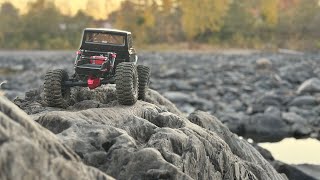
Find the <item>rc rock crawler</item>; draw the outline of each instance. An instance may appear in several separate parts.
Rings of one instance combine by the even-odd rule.
[[[90,89],[94,89],[104,84],[116,84],[116,92],[119,103],[123,105],[132,105],[136,103],[137,99],[143,100],[149,84],[150,69],[146,66],[140,65],[136,65],[138,58],[132,43],[132,37],[131,32],[111,29],[104,29],[88,28],[84,30],[81,45],[77,53],[74,63],[75,74],[70,79],[67,72],[63,69],[51,70],[45,74],[44,91],[45,100],[48,106],[65,108],[69,106],[71,101],[71,92],[70,88],[75,86],[88,87]]]

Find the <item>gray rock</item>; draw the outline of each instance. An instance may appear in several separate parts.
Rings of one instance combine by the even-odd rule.
[[[165,111],[167,111],[171,112],[175,114],[182,115],[182,112],[177,109],[177,108],[172,102],[165,98],[156,91],[149,89],[147,92],[146,100],[145,101],[156,105]]]
[[[184,93],[179,91],[168,91],[163,94],[164,96],[176,104],[182,112],[190,113],[198,109],[201,109],[209,111],[214,109],[214,104],[210,101],[207,100],[203,98],[199,98],[196,94],[193,93],[193,94]]]
[[[252,147],[256,147],[255,148],[267,161],[271,162],[275,161],[274,157],[272,156],[271,152],[266,149],[262,148],[262,147],[255,143],[251,144],[254,146]]]
[[[265,163],[266,161],[259,152],[254,149],[247,147],[253,147],[245,140],[241,139],[240,140],[238,136],[232,134],[228,129],[228,128],[221,124],[216,122],[217,120],[215,117],[211,116],[204,112],[198,111],[194,113],[189,115],[188,119],[192,122],[206,129],[210,130],[221,138],[225,140],[225,141],[229,146],[232,152],[243,159],[252,162],[261,163]],[[267,166],[266,168],[265,166],[265,172],[269,175],[271,167]],[[285,178],[287,177],[283,177],[285,176],[279,174],[279,176],[273,178],[277,179],[280,178],[280,179]],[[260,176],[261,180],[268,177],[262,177]],[[260,172],[261,170],[256,169]]]
[[[160,77],[163,78],[178,78],[183,76],[183,73],[179,70],[175,69],[171,69],[169,70],[165,70],[164,72],[160,73]]]
[[[81,101],[75,104],[74,104],[72,108],[75,109],[83,110],[93,108],[98,108],[102,106],[103,106],[100,102],[93,100],[83,100],[85,101]]]
[[[272,106],[281,107],[281,106],[283,102],[282,97],[279,96],[274,94],[267,94],[258,99],[257,104],[260,104],[264,106],[265,107]]]
[[[261,58],[257,60],[256,61],[256,68],[262,70],[267,70],[272,68],[272,63],[269,59],[265,58]]]
[[[235,111],[240,112],[238,111],[243,112],[244,112],[247,108],[241,101],[237,100],[233,101],[232,101],[230,105]]]
[[[289,112],[293,112],[299,115],[309,121],[309,119],[310,121],[312,117],[318,116],[316,112],[313,111],[308,109],[304,109],[296,106],[292,106],[290,107],[289,108]]]
[[[311,93],[320,92],[320,79],[316,78],[312,78],[310,79],[309,79],[303,82],[298,88],[297,93],[300,94],[307,93]]]
[[[319,112],[316,105],[290,106],[289,103],[297,96],[296,92],[304,82],[313,78],[319,79],[320,65],[319,54],[306,53],[302,55],[284,54],[265,52],[259,52],[247,54],[233,54],[181,52],[140,52],[139,57],[139,63],[152,67],[151,87],[161,93],[170,92],[174,89],[180,93],[187,94],[188,98],[180,102],[171,101],[176,105],[165,106],[167,100],[154,96],[149,96],[148,102],[155,103],[160,110],[178,113],[184,112],[189,113],[195,110],[207,111],[221,118],[230,114],[246,113],[249,118],[241,119],[241,124],[230,121],[224,121],[229,128],[235,132],[242,132],[242,124],[250,125],[250,116],[254,116],[258,113],[266,113],[269,106],[277,107],[282,112],[293,112],[305,119],[312,131],[312,137],[318,137],[320,124]],[[5,95],[12,100],[17,96],[23,97],[25,92],[42,85],[46,71],[50,69],[65,68],[70,75],[74,72],[72,62],[64,60],[74,58],[74,52],[58,51],[49,51],[17,52],[0,51],[0,64],[1,68],[0,82],[7,81]],[[113,92],[104,93],[103,87],[90,91],[86,88],[75,89],[76,103],[82,104],[83,109],[94,107],[105,108],[117,105],[116,97]],[[43,103],[37,99],[37,95],[29,93],[34,100],[23,102],[14,101],[29,114],[39,113],[33,116],[39,116],[40,113],[51,111],[64,111],[61,109],[45,107]],[[265,58],[272,62],[271,68],[264,70],[257,69],[256,65],[257,59]],[[320,98],[320,93],[304,92],[299,95],[312,94],[318,102]],[[284,121],[290,130],[289,136],[294,136],[293,125]],[[24,66],[17,71],[13,70],[17,63]],[[89,104],[90,100],[102,103],[98,105]],[[81,107],[69,107],[69,111],[75,111]],[[9,73],[1,73],[3,69],[8,69]],[[250,134],[256,137],[261,136],[257,130],[257,134]]]
[[[291,135],[290,131],[290,127],[288,127],[286,123],[281,119],[281,117],[274,116],[270,114],[260,114],[262,113],[251,116],[251,118],[244,124],[245,132],[245,137],[253,139],[256,142],[276,142],[282,140],[282,139]]]
[[[172,91],[189,91],[193,90],[193,88],[187,81],[177,80],[172,80],[171,83],[171,85],[169,85],[169,90]]]
[[[188,113],[198,109],[208,111],[217,116],[233,131],[240,134],[245,134],[245,127],[253,126],[257,124],[250,124],[252,118],[258,114],[273,114],[273,110],[268,107],[277,107],[282,113],[293,112],[302,117],[307,124],[291,123],[283,119],[283,121],[289,130],[286,136],[296,136],[297,133],[308,134],[308,127],[313,131],[308,136],[319,139],[320,112],[317,108],[319,104],[298,106],[290,106],[290,101],[297,97],[296,92],[303,83],[312,78],[319,78],[320,67],[319,54],[291,55],[265,52],[246,55],[210,53],[176,52],[141,52],[139,63],[152,67],[151,87],[162,93],[169,92],[174,89],[191,97],[188,101],[184,101],[171,103],[156,92],[151,90],[146,101],[156,105],[158,112],[169,112],[182,116],[181,110]],[[40,87],[43,83],[44,75],[47,69],[66,68],[70,75],[74,71],[71,63],[63,59],[74,58],[74,52],[34,52],[13,52],[0,51],[0,62],[1,68],[7,68],[11,72],[0,74],[0,82],[7,80],[5,93],[12,101],[17,96],[23,97],[25,92],[36,87]],[[106,92],[103,87],[92,91],[83,88],[79,91],[75,90],[76,99],[74,103],[83,107],[69,107],[68,111],[77,111],[91,107],[106,108],[111,108],[118,105],[114,92]],[[41,94],[30,94],[26,96],[33,98],[27,101],[14,101],[17,105],[37,119],[44,114],[53,111],[66,111],[63,109],[47,108],[41,100]],[[256,69],[256,60],[262,57],[272,60],[272,68],[265,71]],[[107,154],[104,150],[90,156],[85,156],[81,159],[90,164],[103,158]],[[69,126],[69,122],[61,121],[61,127],[53,128],[53,132],[58,132]],[[312,94],[317,102],[320,96],[316,92],[302,91],[300,95]],[[166,177],[166,171],[160,171],[150,170],[150,177],[155,177],[156,172]],[[258,130],[248,135],[255,137],[263,136]],[[12,71],[17,64],[23,65],[23,69]],[[147,115],[152,116],[152,111]],[[249,112],[245,115],[247,108]],[[304,130],[299,133],[299,129]],[[280,134],[280,138],[284,137]]]
[[[300,164],[302,165],[295,165],[294,167],[313,177],[315,179],[319,179],[320,175],[320,165],[304,164]]]
[[[266,108],[264,114],[266,114],[280,118],[281,116],[281,112],[278,107],[270,106]]]
[[[193,153],[201,154],[202,144],[196,137],[189,146],[187,143],[189,138],[185,133],[190,132],[186,126],[187,122],[185,119],[169,113],[159,113],[157,109],[151,105],[143,103],[138,103],[133,107],[116,107],[105,109],[95,109],[77,112],[77,119],[70,119],[75,116],[73,112],[61,112],[49,113],[41,117],[36,121],[50,129],[54,128],[53,124],[48,124],[47,121],[59,123],[56,119],[62,119],[69,122],[72,125],[58,134],[62,141],[84,157],[90,157],[90,159],[97,159],[102,155],[100,151],[105,151],[107,159],[101,162],[95,162],[89,161],[90,165],[94,165],[105,172],[119,179],[142,179],[151,176],[159,177],[164,175],[174,179],[186,179],[189,175],[194,178],[198,176],[192,175],[193,171],[202,171],[200,167],[187,168],[193,160],[206,169],[211,167],[212,174],[202,175],[213,177],[221,177],[220,173],[213,169],[210,159],[197,159],[201,157],[192,156]],[[82,119],[83,115],[90,116],[90,125],[87,123],[88,119]],[[182,128],[186,128],[186,132],[174,128]],[[185,167],[185,175],[179,168]],[[150,122],[142,118],[144,117],[150,118]],[[148,114],[152,112],[152,116]],[[153,172],[150,174],[145,172]]]
[[[313,77],[315,77],[311,63],[307,63],[300,60],[300,62],[293,62],[291,61],[287,62],[288,64],[279,68],[280,75],[282,79],[286,80],[291,83],[295,84],[299,84]]]
[[[199,111],[192,114],[187,118],[180,113],[176,114],[168,111],[173,105],[157,94],[153,95],[153,91],[150,91],[147,96],[156,96],[148,99],[162,105],[151,104],[147,102],[139,101],[133,106],[124,106],[111,102],[107,104],[108,108],[96,108],[84,110],[71,109],[73,111],[45,111],[32,116],[37,122],[54,133],[63,145],[73,150],[75,156],[80,158],[88,165],[96,167],[106,174],[119,179],[277,179],[287,179],[282,175],[277,173],[267,161],[248,143],[232,133],[214,117],[207,113]]]
[[[246,110],[247,114],[252,114],[265,112],[268,108],[269,107],[273,107],[272,109],[279,109],[281,108],[284,101],[283,98],[278,95],[272,94],[265,94],[255,100],[254,101]]]
[[[318,178],[319,177],[315,178],[312,175],[306,174],[306,172],[300,170],[295,166],[286,164],[278,161],[274,161],[273,164],[275,168],[276,168],[278,172],[282,173],[286,173],[286,174],[290,180],[300,180],[304,179],[309,180],[317,180]]]
[[[297,124],[293,124],[291,128],[293,133],[293,137],[298,138],[305,138],[309,137],[310,133],[311,135],[312,130],[306,123],[300,124],[302,123],[295,123]]]
[[[181,92],[175,92],[171,91],[173,92],[166,92],[162,95],[165,97],[174,102],[179,103],[186,103],[191,101],[192,99],[193,98],[189,95],[185,93]]]
[[[307,123],[305,119],[293,112],[283,112],[282,115],[283,120],[285,120],[288,124],[292,124],[296,123],[305,124]]]
[[[318,103],[315,97],[311,96],[299,96],[295,98],[289,103],[289,106],[295,106],[299,107],[308,106],[316,106]]]
[[[219,116],[220,121],[225,125],[234,133],[235,133],[240,136],[243,136],[245,133],[244,125],[246,121],[249,117],[245,115],[243,114],[245,113],[226,113]]]
[[[0,99],[0,170],[0,179],[4,180],[19,179],[75,179],[113,179],[113,178],[92,167],[84,165],[76,154],[68,147],[61,143],[55,135],[35,122],[25,113],[7,99],[1,96]]]
[[[181,111],[186,113],[189,114],[195,111],[197,109],[195,107],[189,104],[183,104],[181,105],[180,103],[179,107],[181,108],[179,108]]]

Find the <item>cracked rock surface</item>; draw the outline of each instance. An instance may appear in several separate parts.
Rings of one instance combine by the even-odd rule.
[[[52,157],[76,164],[83,168],[77,175],[94,179],[100,176],[106,178],[110,176],[117,179],[280,179],[287,179],[284,174],[279,174],[272,166],[254,147],[231,132],[216,118],[206,112],[196,111],[188,116],[184,115],[169,101],[153,90],[148,91],[147,102],[139,101],[133,106],[120,106],[117,101],[110,98],[106,101],[105,96],[108,91],[108,96],[112,96],[114,92],[114,86],[103,86],[90,93],[85,99],[75,100],[75,105],[66,109],[61,109],[45,107],[41,97],[41,90],[37,90],[28,92],[32,97],[17,100],[16,104],[29,113],[33,121],[16,107],[1,97],[1,105],[10,108],[3,113],[19,112],[21,117],[21,123],[27,123],[32,124],[33,128],[29,130],[29,125],[15,128],[8,128],[7,123],[16,120],[16,116],[11,117],[11,120],[1,119],[0,129],[12,134],[17,131],[29,134],[25,139],[35,146],[43,144],[45,153],[53,153]],[[23,148],[23,151],[15,151],[15,147],[1,143],[0,152],[4,145],[8,146],[7,151],[18,156],[28,153],[37,157],[43,161],[32,149]],[[19,172],[20,166],[11,165],[11,171],[6,168],[4,172]],[[33,165],[35,159],[30,159],[28,155],[23,162]],[[74,95],[81,95],[86,94],[88,90],[80,89]],[[42,165],[30,168],[41,172]],[[85,110],[81,107],[89,107],[91,103],[95,106]],[[38,107],[36,112],[30,111],[31,107]],[[25,172],[28,176],[33,177],[33,173]],[[58,168],[65,169],[64,166],[57,165]],[[76,170],[72,169],[70,173]]]
[[[60,142],[59,138],[55,135],[35,122],[26,114],[6,98],[0,95],[0,173],[0,180],[39,179],[53,179],[51,180],[66,179],[75,180],[82,179],[111,180],[113,178],[93,167],[88,166],[82,163],[78,155],[70,148],[65,144]]]

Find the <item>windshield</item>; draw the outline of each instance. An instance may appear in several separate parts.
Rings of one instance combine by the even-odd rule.
[[[109,34],[103,33],[87,33],[86,35],[85,42],[88,43],[99,43],[103,44],[120,45],[124,45],[125,43],[125,37],[120,35]]]

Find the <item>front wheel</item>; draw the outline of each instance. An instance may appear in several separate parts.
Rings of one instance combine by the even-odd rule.
[[[71,93],[70,88],[64,86],[64,82],[68,80],[69,79],[68,75],[66,71],[62,69],[58,69],[56,70],[52,70],[47,72],[45,76],[44,89],[44,94],[45,100],[48,106],[53,107],[67,108],[69,106]]]
[[[136,67],[134,63],[128,62],[123,62],[119,64],[118,64],[116,68],[115,81],[116,87],[116,91],[118,102],[123,105],[131,105],[135,104],[138,98],[138,75]]]

